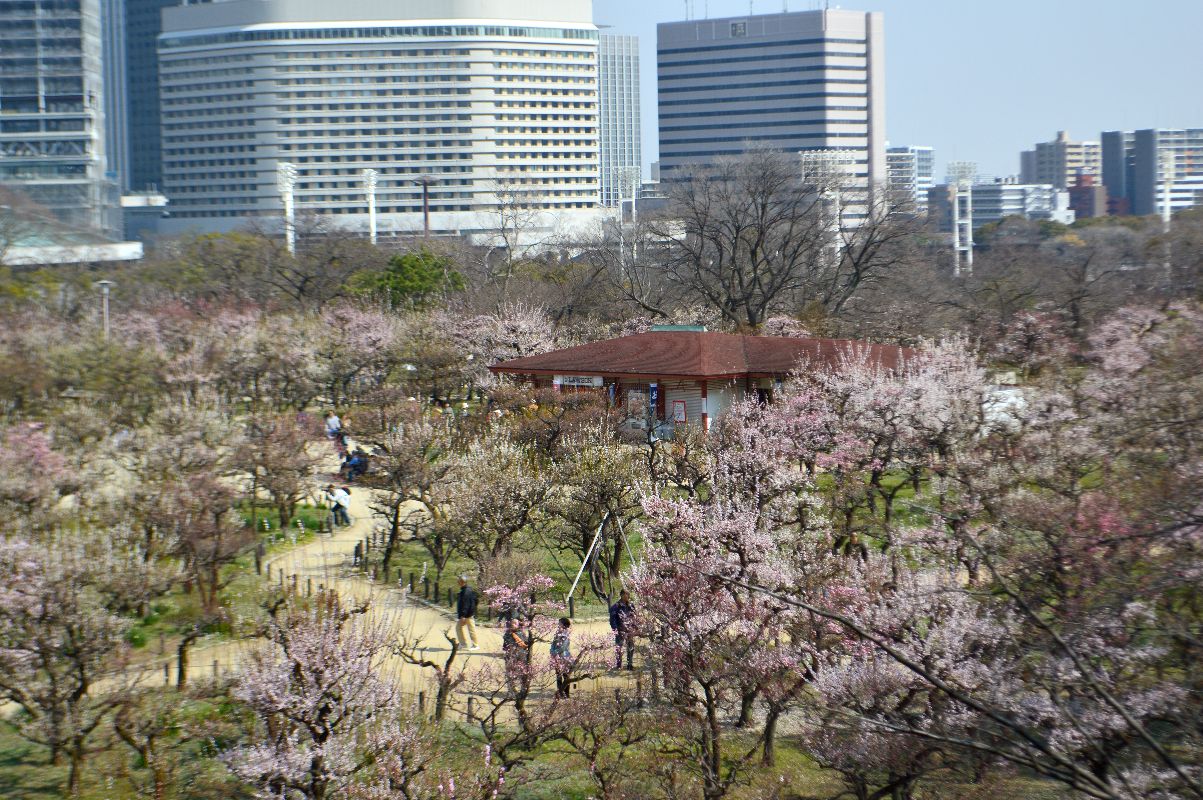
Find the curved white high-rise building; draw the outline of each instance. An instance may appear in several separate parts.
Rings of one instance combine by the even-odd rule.
[[[478,233],[501,228],[514,213],[543,218],[542,227],[593,217],[599,201],[598,38],[590,0],[230,0],[166,9],[159,49],[161,84],[163,182],[173,216],[166,230],[226,230],[246,223],[246,217],[280,218],[282,203],[276,180],[278,163],[296,164],[295,210],[334,216],[344,226],[365,229],[368,219],[363,170],[376,170],[376,206],[381,237],[423,230],[423,182],[427,183],[430,229],[437,233]]]

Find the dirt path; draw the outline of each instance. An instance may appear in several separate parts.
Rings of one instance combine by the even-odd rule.
[[[441,663],[450,650],[443,632],[455,635],[455,619],[451,610],[408,597],[399,585],[386,586],[367,575],[353,564],[356,545],[371,537],[376,522],[369,506],[372,490],[352,486],[350,511],[352,525],[337,528],[331,533],[318,533],[310,540],[284,552],[275,554],[264,563],[264,580],[291,587],[303,594],[325,587],[334,588],[345,598],[353,601],[370,600],[373,614],[382,615],[399,639],[422,640],[424,654]],[[259,642],[235,641],[217,641],[196,647],[192,659],[191,676],[197,680],[237,670],[252,647],[260,646]],[[501,659],[501,631],[478,615],[476,630],[480,649],[476,651],[461,650],[456,661],[470,673],[487,659]],[[392,657],[384,667],[406,691],[415,694],[429,689],[430,672]],[[574,625],[574,636],[609,636],[608,620],[603,618],[577,620]],[[536,657],[546,657],[546,643],[539,643]],[[337,459],[331,456],[325,465],[332,470],[337,468]],[[153,668],[162,671],[161,658]],[[175,671],[172,665],[169,675],[174,682]]]

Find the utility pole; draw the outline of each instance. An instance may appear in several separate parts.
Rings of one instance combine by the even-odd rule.
[[[369,168],[362,169],[363,183],[368,209],[369,238],[372,245],[377,245],[377,227],[376,194],[378,175],[377,171]]]
[[[1167,285],[1172,283],[1172,246],[1170,240],[1170,236],[1172,224],[1172,188],[1176,174],[1175,153],[1167,147],[1163,147],[1159,153],[1159,160],[1162,173],[1162,195],[1161,212],[1164,246],[1163,265],[1166,275]]]
[[[294,190],[298,175],[296,164],[286,162],[278,162],[277,181],[283,204],[286,248],[290,255],[295,255],[294,194]]]

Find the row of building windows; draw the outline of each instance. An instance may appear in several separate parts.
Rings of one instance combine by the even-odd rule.
[[[272,68],[272,73],[289,72],[312,72],[317,73],[326,72],[377,71],[417,71],[434,70],[471,69],[472,62],[442,61],[425,62],[421,61],[407,61],[398,63],[392,62],[321,64],[309,64],[286,66],[279,66]]]
[[[851,84],[858,85],[867,85],[867,80],[847,77],[839,77],[827,79],[810,79],[794,81],[780,81],[732,84],[728,83],[706,85],[680,86],[664,86],[663,83],[668,79],[662,79],[658,90],[659,94],[703,91],[714,92],[717,87],[724,90],[772,88],[791,86]]]
[[[794,68],[794,65],[782,63],[803,59],[854,58],[863,61],[867,52],[863,47],[852,51],[820,50],[805,52],[788,52],[777,54],[759,54],[747,56],[724,58],[711,58],[694,60],[676,61],[667,60],[660,63],[660,67],[711,66],[735,63],[772,63],[779,64],[784,69]]]
[[[749,135],[729,137],[718,137],[679,139],[661,139],[661,145],[684,145],[729,142],[762,141],[778,142],[784,140],[840,138],[865,138],[866,134],[862,132],[817,132],[815,133],[789,133],[778,136],[767,136]],[[689,152],[690,157],[704,154]]]
[[[170,80],[194,80],[205,78],[236,76],[245,76],[249,68],[245,66],[227,69],[215,69],[201,70],[183,69],[173,63],[166,63],[163,72],[163,86],[170,85]],[[246,85],[252,85],[248,81]]]
[[[657,56],[685,53],[709,53],[724,50],[729,50],[755,48],[764,49],[775,47],[792,47],[817,44],[844,44],[867,45],[866,39],[816,38],[785,40],[780,41],[760,40],[753,42],[747,42],[724,44],[714,43],[701,47],[686,47],[657,49]]]
[[[164,65],[176,70],[189,66],[202,66],[216,64],[246,63],[252,61],[252,54],[229,53],[218,56],[185,57],[177,56],[165,56],[162,60]],[[242,69],[246,69],[245,65]]]
[[[805,113],[831,111],[867,111],[866,106],[821,105],[799,106],[780,105],[770,108],[740,109],[716,111],[705,111],[659,114],[660,121],[675,119],[691,119],[703,117],[725,117],[745,115],[759,115],[789,113]],[[748,124],[757,124],[753,122]]]
[[[825,98],[832,97],[867,97],[867,90],[857,92],[814,92],[774,95],[757,95],[754,100],[761,103],[803,99]],[[673,106],[687,106],[696,107],[700,102],[693,98],[681,100],[662,100],[658,102],[658,107]],[[712,105],[720,103],[728,103],[749,102],[749,98],[745,96],[735,96],[733,97],[707,98],[706,105]],[[661,118],[666,117],[662,113]]]
[[[362,49],[349,50],[285,51],[272,53],[273,57],[278,60],[311,60],[365,58],[395,58],[406,57],[410,58],[423,57],[454,56],[470,53],[470,48],[456,48],[454,49],[430,49],[384,50]]]
[[[379,76],[316,78],[312,79],[300,78],[296,79],[282,78],[276,78],[273,82],[276,87],[297,86],[333,86],[363,84],[373,85],[386,84],[430,83],[464,83],[472,81],[470,75],[399,75]]]
[[[430,136],[453,135],[468,135],[472,133],[471,129],[464,130],[459,128],[447,127],[431,127],[427,128],[380,128],[358,129],[332,128],[302,129],[287,128],[280,130],[279,134],[283,139],[292,140],[310,138],[349,138],[389,135],[394,136]]]
[[[470,94],[472,90],[468,88],[442,87],[436,87],[417,90],[393,89],[359,90],[339,92],[337,96],[344,97],[384,97],[413,96],[417,95],[426,96],[461,95]],[[310,90],[309,91],[277,92],[276,97],[284,99],[291,99],[322,98],[332,96],[330,91]]]
[[[717,70],[706,76],[710,81],[736,77],[758,75],[780,75],[784,72],[803,73],[813,72],[850,71],[863,73],[867,71],[866,65],[833,65],[825,63],[807,66],[796,66],[777,68],[749,69],[745,70]],[[659,80],[663,82],[669,82],[675,79],[698,79],[697,72],[683,75],[660,74]]]
[[[809,120],[797,120],[750,121],[745,124],[759,128],[786,127],[802,128],[807,127],[821,127],[836,124],[845,124],[865,126],[867,122],[866,117],[857,118],[831,117],[827,116]],[[659,131],[663,133],[678,133],[694,131],[710,131],[731,127],[720,122],[713,122],[705,124],[666,126],[660,126]]]
[[[574,40],[597,40],[597,30],[534,27],[502,26],[410,26],[402,27],[344,28],[243,31],[218,34],[197,35],[186,33],[165,33],[160,39],[160,48],[176,48],[240,42],[267,41],[360,39],[412,37],[432,38],[441,37],[481,37],[558,38]]]
[[[284,117],[279,120],[282,125],[316,125],[361,124],[368,123],[372,124],[443,121],[452,121],[471,122],[472,114],[444,114],[431,113],[427,114],[391,115],[357,116],[328,116]]]
[[[385,141],[362,141],[351,143],[325,143],[281,144],[279,149],[284,152],[304,152],[325,151],[358,152],[376,150],[387,151],[414,148],[430,149],[440,147],[456,148],[469,147],[470,143],[416,142]],[[436,153],[431,152],[411,154],[409,160],[468,160],[472,157],[470,153],[457,150],[452,152]],[[404,154],[396,153],[396,158],[406,158]]]

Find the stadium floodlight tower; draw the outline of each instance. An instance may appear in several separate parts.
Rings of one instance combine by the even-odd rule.
[[[376,170],[369,168],[362,169],[363,186],[367,202],[368,214],[369,236],[372,245],[377,245],[377,222],[376,193],[378,178],[378,174]]]
[[[1175,152],[1167,147],[1159,152],[1159,166],[1161,171],[1162,187],[1161,216],[1164,242],[1165,242],[1163,263],[1168,283],[1172,278],[1172,247],[1169,237],[1172,225],[1172,190],[1176,175],[1176,169]]]
[[[619,256],[621,265],[625,248],[625,229],[624,202],[629,198],[631,205],[632,227],[637,225],[636,208],[641,171],[640,167],[620,166],[613,166],[612,171],[613,182],[617,193],[617,220],[619,240]],[[632,242],[632,258],[637,257],[637,231],[636,240]]]
[[[842,190],[848,185],[849,167],[855,163],[855,155],[848,151],[829,149],[819,149],[799,152],[803,179],[807,183],[813,185],[828,214],[828,232],[832,241],[830,257],[833,264],[838,260],[842,250],[841,236],[844,220]]]
[[[287,251],[291,255],[295,255],[295,237],[294,191],[299,172],[295,164],[287,162],[279,162],[277,170],[277,185],[281,195],[283,206],[285,239]]]
[[[973,246],[972,187],[977,175],[977,168],[974,162],[950,162],[948,169],[950,187],[954,262],[954,275],[973,274]]]

